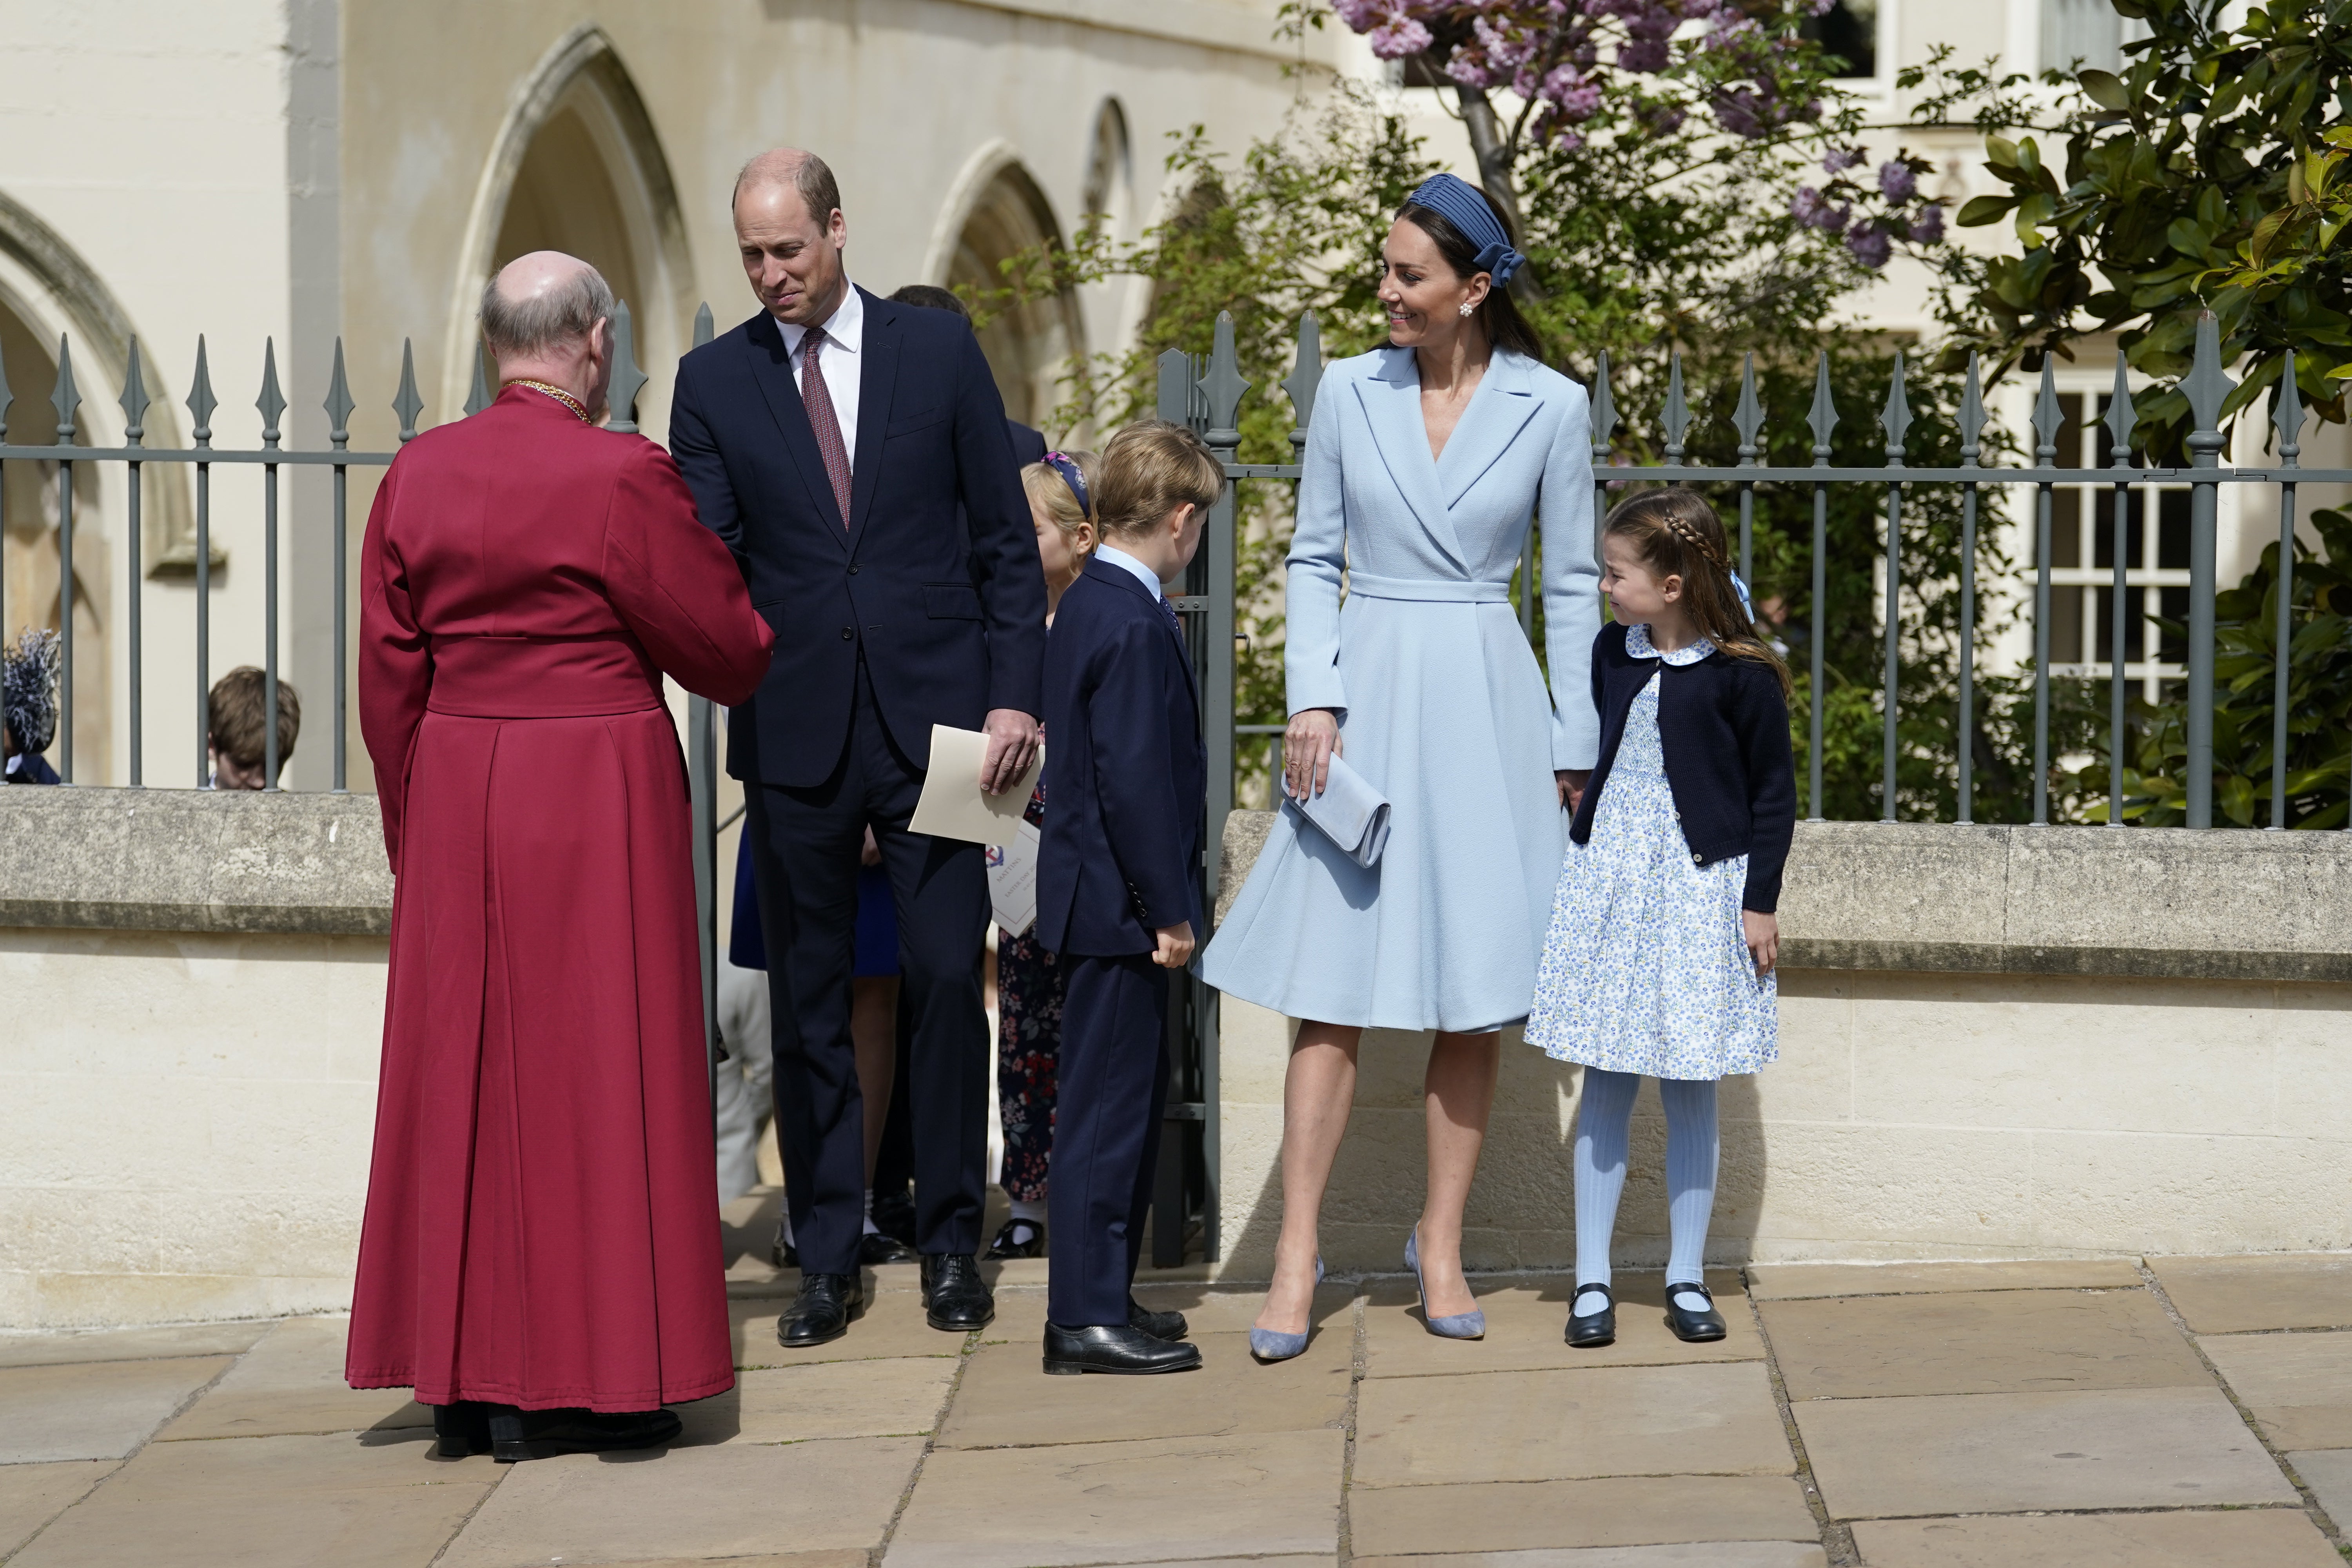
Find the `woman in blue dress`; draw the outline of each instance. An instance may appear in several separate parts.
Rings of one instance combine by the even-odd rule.
[[[1284,1211],[1273,1285],[1251,1338],[1261,1360],[1303,1350],[1318,1263],[1318,1213],[1352,1101],[1360,1033],[1367,1027],[1436,1032],[1424,1079],[1429,1172],[1423,1210],[1403,1245],[1433,1333],[1475,1339],[1485,1327],[1459,1261],[1462,1218],[1495,1093],[1500,1029],[1527,1016],[1563,847],[1564,814],[1596,758],[1598,731],[1587,667],[1599,621],[1587,396],[1540,361],[1540,346],[1504,288],[1521,260],[1496,208],[1474,185],[1441,174],[1413,192],[1386,238],[1379,295],[1389,313],[1391,345],[1328,367],[1311,416],[1287,578],[1286,795],[1320,790],[1338,754],[1391,803],[1391,832],[1378,865],[1361,868],[1287,804],[1201,966],[1219,990],[1301,1020],[1287,1068],[1282,1153]],[[1539,520],[1552,696],[1507,597],[1534,520]]]

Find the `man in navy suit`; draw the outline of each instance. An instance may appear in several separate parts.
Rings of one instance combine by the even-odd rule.
[[[1160,584],[1181,574],[1199,546],[1205,514],[1223,489],[1223,471],[1193,431],[1151,420],[1124,428],[1105,447],[1096,500],[1103,542],[1061,601],[1046,649],[1046,810],[1037,874],[1038,939],[1060,956],[1066,977],[1048,1227],[1050,1266],[1043,1367],[1048,1373],[1174,1372],[1201,1364],[1181,1314],[1146,1312],[1132,1296],[1169,1079],[1166,1032],[1171,973],[1185,967],[1202,927],[1201,861],[1206,768],[1192,665]]]
[[[864,1307],[856,1258],[866,1210],[861,1101],[849,1024],[856,879],[865,832],[871,826],[893,886],[909,1016],[919,1249],[928,1321],[959,1333],[992,1321],[993,1301],[978,1271],[990,1065],[979,968],[989,903],[981,847],[908,832],[937,723],[988,733],[982,786],[999,793],[1025,773],[1039,746],[1045,595],[1041,566],[999,395],[972,331],[951,314],[887,302],[850,284],[843,260],[847,231],[834,175],[815,155],[785,148],[754,157],[739,177],[732,205],[740,252],[761,311],[681,362],[670,420],[671,447],[707,523],[730,545],[778,638],[766,682],[729,717],[729,771],[745,784],[748,844],[768,947],[780,1142],[803,1282],[778,1337],[793,1349],[837,1339]]]

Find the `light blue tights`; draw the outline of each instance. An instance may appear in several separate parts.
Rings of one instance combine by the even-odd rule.
[[[1611,1284],[1610,1244],[1626,1175],[1630,1121],[1641,1077],[1587,1067],[1574,1142],[1574,1207],[1578,1285]],[[1668,1283],[1703,1280],[1703,1259],[1717,1177],[1719,1146],[1715,1081],[1660,1079],[1659,1084],[1667,1126],[1665,1169],[1669,1201],[1670,1258],[1665,1276]],[[1573,1310],[1580,1316],[1600,1311],[1604,1299],[1580,1293]],[[1678,1305],[1701,1310],[1706,1302],[1694,1294]]]

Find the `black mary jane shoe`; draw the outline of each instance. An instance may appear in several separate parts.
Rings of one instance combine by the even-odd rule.
[[[1153,1311],[1144,1307],[1130,1294],[1129,1298],[1129,1327],[1166,1342],[1182,1342],[1188,1336],[1189,1325],[1181,1313],[1175,1311]]]
[[[843,1337],[850,1322],[861,1316],[866,1307],[860,1276],[854,1274],[803,1273],[802,1286],[791,1307],[781,1315],[778,1325],[778,1342],[786,1349],[814,1348]]]
[[[914,1249],[894,1237],[877,1230],[863,1234],[858,1244],[857,1256],[860,1265],[870,1267],[901,1264],[915,1261],[918,1256]]]
[[[1615,1300],[1610,1286],[1598,1284],[1577,1285],[1571,1302],[1571,1313],[1565,1330],[1565,1343],[1575,1348],[1600,1348],[1612,1344],[1616,1335]],[[1599,1312],[1579,1316],[1574,1310],[1576,1300],[1591,1292],[1598,1292],[1603,1296],[1606,1303]]]
[[[1043,1371],[1051,1375],[1074,1375],[1090,1373],[1119,1374],[1150,1374],[1198,1369],[1202,1362],[1197,1346],[1163,1341],[1138,1328],[1109,1325],[1066,1327],[1048,1322],[1044,1332]]]
[[[1013,1217],[1002,1226],[984,1255],[991,1259],[1031,1258],[1045,1256],[1045,1239],[1043,1227],[1032,1220]]]
[[[987,1326],[995,1318],[993,1297],[971,1253],[924,1255],[920,1279],[928,1324],[935,1330],[950,1332],[966,1332]]]
[[[461,1400],[432,1407],[437,1456],[453,1460],[491,1452],[490,1407],[480,1402]]]
[[[581,1408],[523,1411],[498,1405],[487,1418],[494,1459],[501,1465],[568,1454],[632,1450],[657,1447],[675,1440],[683,1428],[679,1417],[667,1409],[625,1413],[601,1413]]]
[[[1711,1292],[1702,1284],[1694,1282],[1668,1283],[1665,1289],[1665,1323],[1677,1338],[1686,1342],[1710,1342],[1727,1338],[1727,1327],[1725,1319],[1713,1306]],[[1676,1296],[1684,1292],[1695,1292],[1710,1303],[1705,1310],[1692,1311],[1676,1305]]]

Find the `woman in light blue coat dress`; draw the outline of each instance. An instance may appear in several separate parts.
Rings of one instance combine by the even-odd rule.
[[[1494,206],[1473,185],[1443,174],[1414,192],[1385,241],[1381,286],[1391,345],[1329,366],[1315,399],[1287,578],[1286,795],[1320,789],[1337,753],[1391,803],[1391,834],[1378,865],[1361,868],[1286,803],[1251,874],[1201,962],[1203,977],[1223,992],[1302,1020],[1287,1068],[1282,1153],[1284,1212],[1273,1286],[1252,1337],[1262,1360],[1301,1350],[1319,1263],[1317,1215],[1353,1098],[1359,1038],[1366,1027],[1436,1032],[1425,1079],[1429,1173],[1423,1211],[1406,1245],[1432,1332],[1475,1339],[1484,1324],[1459,1263],[1462,1217],[1496,1089],[1499,1030],[1527,1016],[1563,851],[1564,811],[1594,763],[1599,737],[1587,668],[1599,622],[1587,399],[1581,388],[1540,363],[1538,343],[1502,287],[1520,260]],[[1552,697],[1507,596],[1507,585],[1535,521],[1539,521]]]

